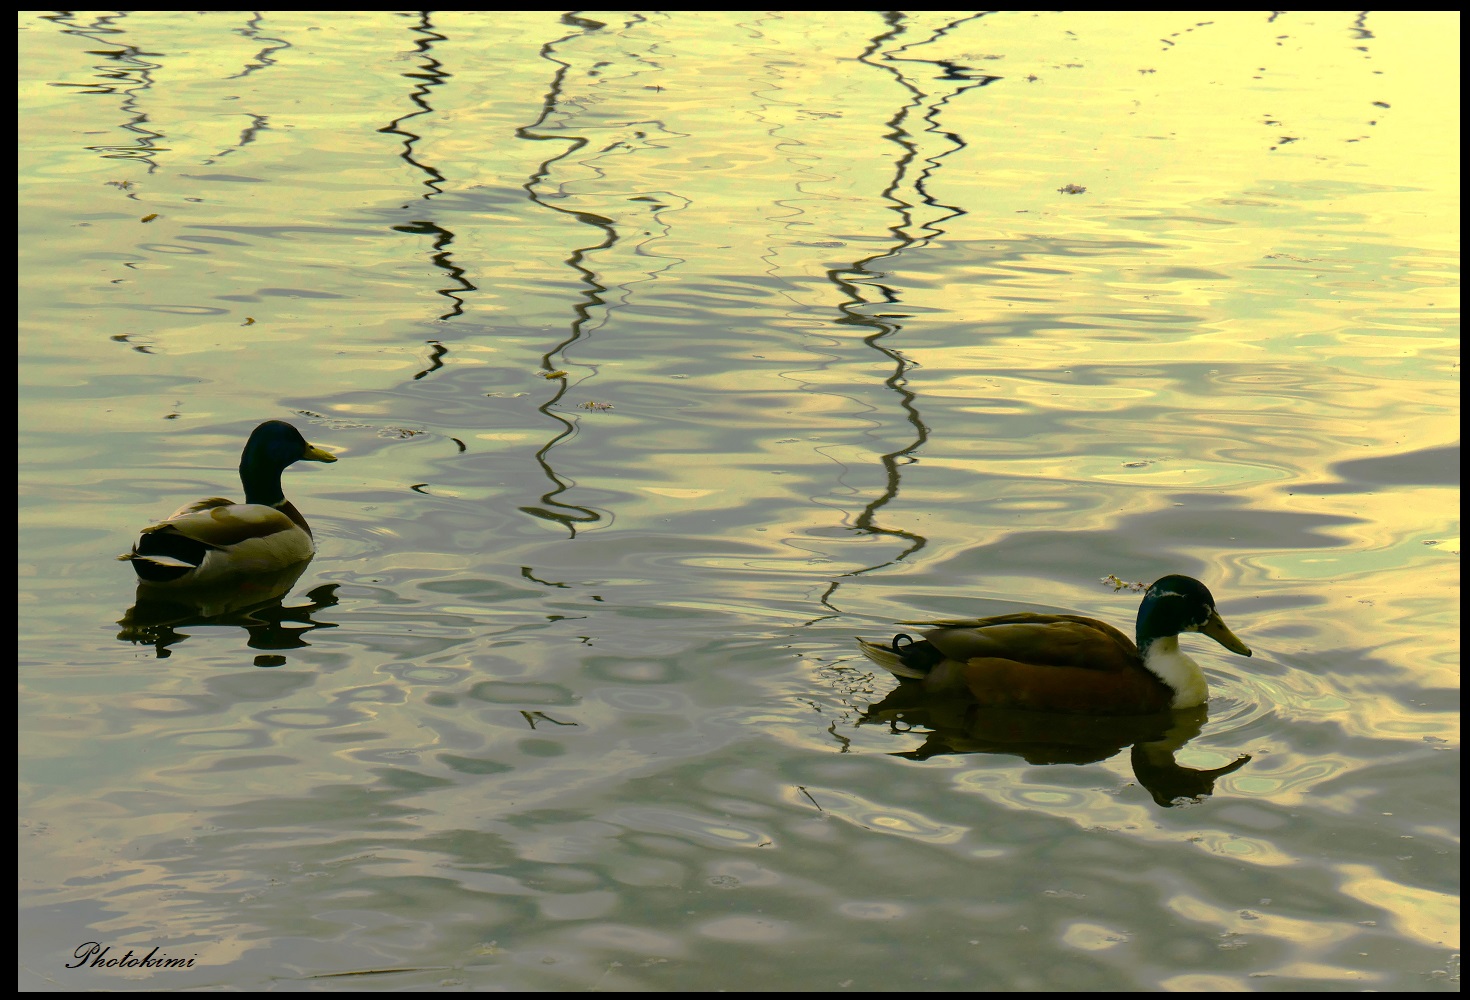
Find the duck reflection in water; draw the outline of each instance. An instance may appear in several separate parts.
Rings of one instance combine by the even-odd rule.
[[[159,659],[171,656],[169,647],[184,641],[189,636],[177,630],[198,625],[243,627],[249,634],[248,646],[261,650],[285,650],[308,646],[305,636],[311,629],[337,627],[332,624],[314,621],[312,615],[337,604],[337,584],[325,584],[309,591],[306,605],[287,607],[282,602],[311,561],[307,560],[273,573],[259,574],[210,587],[161,587],[144,582],[138,584],[134,604],[119,622],[118,640],[155,647]],[[280,665],[270,657],[257,658],[257,665]]]
[[[1219,768],[1197,769],[1178,764],[1174,754],[1199,735],[1209,715],[1204,706],[1140,716],[1059,715],[1006,708],[990,708],[968,701],[928,695],[913,683],[905,683],[864,713],[858,724],[886,724],[894,734],[918,733],[924,741],[914,749],[893,754],[919,762],[943,755],[987,753],[1017,756],[1031,764],[1087,764],[1103,762],[1128,747],[1135,777],[1159,806],[1173,806],[1181,800],[1196,801],[1213,793],[1215,780],[1243,768],[1251,759],[1249,754]]]

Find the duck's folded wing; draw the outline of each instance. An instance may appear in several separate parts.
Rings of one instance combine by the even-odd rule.
[[[143,530],[145,534],[170,530],[213,548],[227,548],[252,539],[261,539],[284,532],[298,530],[297,525],[282,511],[263,504],[215,504],[213,499],[190,505],[194,512],[173,517]]]
[[[1070,667],[1104,671],[1126,670],[1136,666],[1138,655],[1133,643],[1119,631],[1101,622],[1064,616],[1031,616],[1032,620],[1009,620],[1028,616],[1005,616],[974,627],[945,626],[924,632],[924,637],[949,660],[964,663],[980,660],[1000,660],[1038,667]]]

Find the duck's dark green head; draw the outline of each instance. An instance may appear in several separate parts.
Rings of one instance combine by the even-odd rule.
[[[295,427],[283,421],[273,420],[261,424],[252,433],[243,450],[240,466],[240,476],[246,492],[245,502],[251,504],[279,505],[284,499],[280,482],[281,472],[290,465],[301,460],[325,462],[336,462],[335,456],[308,443]]]
[[[1252,656],[1252,651],[1230,631],[1216,611],[1213,597],[1204,584],[1187,576],[1171,575],[1160,579],[1149,587],[1139,608],[1136,627],[1137,641],[1141,653],[1157,639],[1179,635],[1183,632],[1200,632],[1212,638],[1226,648],[1241,655]]]

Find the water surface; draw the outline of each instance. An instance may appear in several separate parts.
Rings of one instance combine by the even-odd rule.
[[[401,13],[144,12],[21,15],[20,707],[22,980],[25,989],[1037,990],[1458,990],[1458,136],[1458,20],[1449,14]],[[873,711],[895,683],[855,653],[853,635],[891,636],[896,620],[1042,609],[1095,615],[1128,629],[1139,595],[1109,586],[1181,572],[1206,581],[1252,660],[1186,636],[1213,684],[1209,711],[1176,734],[1178,766],[1207,771],[1252,756],[1195,802],[1161,805],[1136,733],[1066,763],[955,736],[942,717]],[[289,470],[286,491],[313,522],[321,551],[275,610],[244,620],[139,618],[123,551],[141,526],[193,498],[239,491],[233,466],[250,427],[286,418],[343,461]],[[85,945],[193,960],[191,968],[65,967]]]

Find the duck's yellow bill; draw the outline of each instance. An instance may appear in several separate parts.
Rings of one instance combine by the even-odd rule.
[[[1198,631],[1210,637],[1227,649],[1238,654],[1249,657],[1253,655],[1250,648],[1231,632],[1217,613],[1212,611],[1207,621],[1199,627]]]

